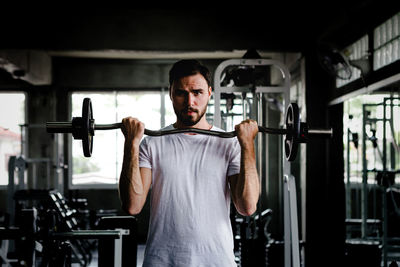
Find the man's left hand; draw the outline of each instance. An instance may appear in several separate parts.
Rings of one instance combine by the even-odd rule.
[[[258,124],[256,121],[248,119],[243,121],[239,124],[235,126],[235,132],[236,130],[238,140],[242,148],[250,145],[253,145],[254,140],[258,132]]]

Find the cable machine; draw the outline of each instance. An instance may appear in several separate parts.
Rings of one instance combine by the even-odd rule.
[[[286,66],[277,60],[267,59],[232,59],[221,62],[214,72],[214,86],[213,103],[214,107],[213,120],[213,124],[226,130],[231,130],[234,125],[245,119],[252,119],[257,121],[259,125],[266,126],[265,114],[268,103],[281,111],[281,114],[285,113],[284,107],[288,105],[290,101],[290,74]],[[294,176],[291,174],[290,163],[286,161],[282,152],[283,140],[280,139],[281,146],[279,158],[280,171],[279,176],[282,177],[280,189],[283,191],[284,243],[284,266],[288,267],[292,266],[296,267],[300,266],[300,256],[297,209],[296,189]],[[268,139],[264,139],[258,136],[256,140],[256,155],[258,172],[261,178],[261,195],[267,179],[263,175],[269,167],[269,158],[265,148],[269,146]],[[271,70],[277,70],[280,75],[280,85],[270,85],[271,81],[258,82],[263,77],[271,75]],[[261,219],[267,212],[261,211],[259,206],[258,213],[255,218]],[[246,236],[248,237],[260,236],[260,232],[256,230]],[[266,227],[259,224],[258,227],[263,229],[263,233],[269,238]],[[244,261],[247,259],[241,259],[240,266],[250,266]],[[234,108],[234,100],[240,103],[237,108]],[[258,224],[247,221],[247,225],[253,225],[253,227]],[[272,264],[273,259],[265,259],[268,261]],[[275,96],[271,100],[271,95]],[[244,246],[240,249],[245,250]]]
[[[362,113],[361,152],[362,167],[361,172],[361,182],[360,187],[355,189],[357,193],[359,190],[361,194],[359,205],[357,205],[358,201],[356,193],[355,205],[351,205],[353,199],[351,189],[354,188],[350,180],[351,173],[350,166],[350,142],[354,143],[354,147],[358,150],[358,134],[354,131],[348,129],[347,140],[347,170],[346,203],[346,222],[348,226],[353,226],[360,221],[359,242],[381,247],[381,259],[383,266],[387,266],[388,261],[400,259],[391,252],[400,245],[399,240],[400,236],[395,233],[396,225],[400,220],[399,200],[397,196],[400,192],[396,186],[395,177],[400,173],[399,136],[396,137],[395,126],[399,119],[400,98],[390,97],[385,97],[382,102],[375,104],[362,104]],[[347,232],[348,242],[355,242],[357,239],[356,235]],[[361,212],[360,214],[361,220],[354,218],[357,214],[352,210],[359,208]],[[390,223],[392,228],[388,227]]]

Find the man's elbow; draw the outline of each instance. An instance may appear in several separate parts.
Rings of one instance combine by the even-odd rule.
[[[253,215],[256,211],[257,209],[256,205],[248,205],[241,207],[238,209],[237,209],[239,213],[240,214],[244,216],[249,216]]]
[[[143,207],[139,207],[131,205],[122,204],[122,208],[124,211],[130,215],[137,215],[141,212],[142,208]]]

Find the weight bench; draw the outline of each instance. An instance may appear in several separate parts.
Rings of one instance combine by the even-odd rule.
[[[97,239],[101,242],[106,240],[112,243],[114,247],[113,252],[113,256],[109,257],[110,250],[102,252],[105,258],[112,258],[112,262],[108,262],[107,266],[122,267],[122,244],[124,235],[129,235],[130,231],[126,229],[104,230],[78,230],[62,232],[53,231],[43,232],[37,231],[36,223],[37,217],[37,210],[34,208],[24,210],[20,213],[23,219],[18,227],[0,227],[0,240],[13,240],[18,241],[17,259],[8,259],[7,255],[2,255],[2,261],[5,266],[14,266],[10,263],[17,262],[21,265],[26,266],[36,266],[37,259],[36,252],[40,252],[47,253],[52,252],[59,255],[43,255],[41,263],[47,263],[51,266],[71,266],[71,255],[73,252],[72,247],[67,240],[72,242],[78,240]],[[60,241],[59,246],[55,249],[50,245],[58,244],[56,241]],[[6,251],[2,251],[2,254],[6,254]],[[55,241],[54,244],[48,241]],[[83,266],[87,266],[86,261]]]

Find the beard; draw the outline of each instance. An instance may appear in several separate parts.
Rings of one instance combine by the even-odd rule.
[[[206,112],[207,106],[205,106],[203,110],[194,109],[189,107],[185,108],[182,110],[177,110],[174,106],[174,111],[177,117],[177,120],[183,124],[184,125],[189,127],[192,126],[196,125],[204,116]],[[189,111],[196,113],[193,115],[187,115],[188,110]]]

